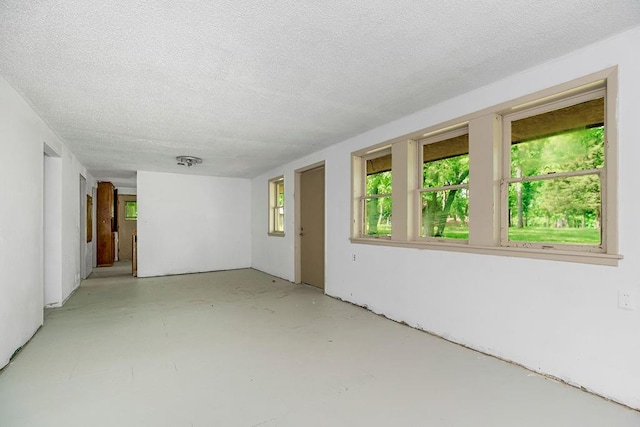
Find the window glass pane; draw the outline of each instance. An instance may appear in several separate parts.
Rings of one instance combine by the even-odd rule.
[[[464,154],[468,154],[469,150],[468,135],[467,133],[439,141],[430,143],[425,143],[423,146],[423,162],[426,163],[449,158],[459,156]]]
[[[280,181],[276,184],[276,193],[277,195],[276,206],[284,206],[284,180]]]
[[[422,209],[420,237],[433,237],[459,239],[468,239],[469,190],[465,188],[461,189],[432,192],[422,192],[421,197]]]
[[[531,176],[588,169],[600,168],[604,167],[604,97],[571,106],[518,120],[512,122],[511,177]]]
[[[137,218],[137,202],[135,201],[125,201],[125,220],[136,220]]]
[[[467,154],[457,156],[444,159],[423,163],[423,188],[434,187],[440,187],[468,183],[469,167],[469,156]]]
[[[604,127],[600,126],[595,128],[572,131],[560,135],[514,144],[511,148],[511,177],[522,177],[574,171],[600,168],[604,167]]]
[[[276,207],[274,210],[274,219],[275,217],[274,231],[279,232],[283,232],[284,230],[284,207]]]
[[[375,236],[391,236],[391,226],[392,204],[391,197],[377,197],[377,198],[364,199],[364,235]]]
[[[368,196],[380,194],[392,194],[392,171],[385,171],[367,175],[366,180],[366,195]]]
[[[508,236],[510,241],[545,242],[553,243],[597,245],[601,243],[601,184],[599,175],[587,175],[527,182],[518,182],[509,184],[509,229]]]
[[[468,239],[468,229],[469,193],[467,188],[460,189],[447,189],[440,191],[422,192],[420,198],[420,228],[419,232],[421,237],[458,239],[463,240]],[[464,133],[436,142],[424,144],[422,150],[423,163],[422,168],[422,188],[448,187],[469,183],[469,149],[468,134]]]

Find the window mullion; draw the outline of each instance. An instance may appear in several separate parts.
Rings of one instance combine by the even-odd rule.
[[[554,172],[542,175],[538,175],[521,177],[515,177],[505,178],[505,183],[527,182],[547,180],[553,179],[557,179],[567,177],[571,177],[591,175],[603,175],[603,168],[598,168],[596,169],[590,169],[556,173]]]
[[[425,187],[421,189],[420,188],[420,192],[432,192],[447,191],[461,189],[467,189],[469,188],[469,184],[459,184],[457,185],[452,185],[437,187]]]
[[[371,199],[388,197],[392,197],[392,194],[394,193],[382,193],[384,194],[379,194],[367,195],[360,197],[363,199]]]

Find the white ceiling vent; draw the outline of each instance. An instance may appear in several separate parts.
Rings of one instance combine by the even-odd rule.
[[[178,166],[179,165],[190,167],[194,165],[197,165],[202,163],[202,159],[197,157],[189,156],[177,156],[176,158]]]

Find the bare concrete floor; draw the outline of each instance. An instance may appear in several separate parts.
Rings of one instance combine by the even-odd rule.
[[[0,376],[0,426],[92,426],[187,426],[498,426],[581,426],[640,426],[640,413],[534,374],[523,369],[480,354],[385,319],[360,308],[327,297],[314,288],[294,285],[251,269],[158,278],[138,279],[122,274],[112,276],[101,270],[85,281],[63,308],[47,310],[45,325]]]

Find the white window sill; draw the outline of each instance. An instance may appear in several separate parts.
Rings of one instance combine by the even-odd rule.
[[[623,259],[623,255],[600,253],[571,251],[550,249],[534,248],[498,247],[480,246],[474,246],[466,244],[431,242],[400,241],[396,241],[386,238],[364,238],[350,238],[350,243],[400,247],[428,250],[435,250],[503,256],[538,259],[581,263],[611,266],[618,266],[619,260]]]

